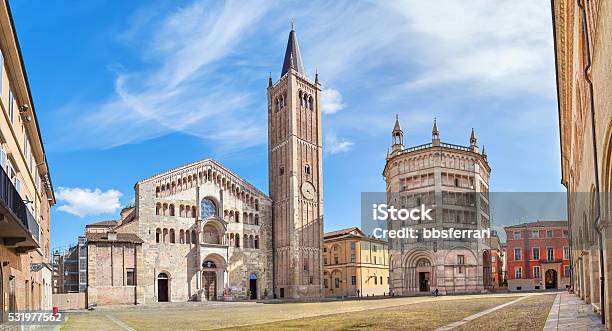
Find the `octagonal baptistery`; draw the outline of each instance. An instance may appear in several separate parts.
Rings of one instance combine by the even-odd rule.
[[[143,243],[144,296],[145,302],[165,301],[202,301],[248,299],[260,299],[272,294],[271,200],[262,192],[214,160],[206,159],[161,173],[137,183],[135,187],[136,192],[137,232]]]
[[[431,209],[431,220],[391,220],[387,223],[389,230],[398,230],[402,228],[414,228],[418,234],[412,238],[389,238],[390,268],[390,291],[395,295],[411,295],[438,290],[440,294],[467,293],[483,292],[492,287],[491,273],[490,238],[478,239],[470,238],[442,239],[424,238],[423,229],[447,230],[452,228],[462,230],[488,230],[490,225],[488,192],[490,169],[484,147],[480,151],[476,144],[476,138],[473,129],[470,138],[470,146],[462,146],[441,142],[437,125],[434,119],[431,143],[405,148],[403,142],[403,133],[397,116],[392,135],[393,141],[391,150],[388,154],[383,174],[386,181],[387,204],[394,207],[410,209],[424,206]]]

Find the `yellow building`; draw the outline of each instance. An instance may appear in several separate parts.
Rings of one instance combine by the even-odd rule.
[[[0,313],[44,309],[51,309],[52,273],[49,263],[50,253],[50,208],[55,201],[43,144],[16,32],[7,1],[1,0],[0,6],[0,181]]]
[[[368,237],[357,227],[325,233],[323,258],[324,264],[324,296],[354,296],[389,295],[389,279],[388,246],[387,242]]]

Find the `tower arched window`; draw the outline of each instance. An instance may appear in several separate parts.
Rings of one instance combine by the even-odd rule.
[[[308,108],[311,110],[313,110],[313,100],[312,96],[309,97]]]
[[[162,229],[158,228],[156,230],[156,243],[160,243],[161,239],[161,234],[162,236],[161,230]]]
[[[300,102],[300,107],[304,107],[304,96],[302,92],[303,91],[299,91],[298,95]]]
[[[309,164],[305,164],[304,166],[304,170],[305,174],[310,175],[311,173],[311,168]]]
[[[256,235],[254,239],[254,248],[259,249],[259,236]]]
[[[175,216],[175,208],[174,204],[170,204],[169,207],[169,215],[171,216]]]

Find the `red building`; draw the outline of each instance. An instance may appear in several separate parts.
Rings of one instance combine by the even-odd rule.
[[[570,284],[568,225],[567,221],[537,221],[534,222],[505,227],[507,238],[507,273],[508,289],[512,291],[555,289],[562,289]]]

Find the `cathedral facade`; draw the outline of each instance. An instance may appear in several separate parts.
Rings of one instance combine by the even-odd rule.
[[[487,230],[490,226],[488,195],[490,169],[484,147],[479,150],[473,129],[468,147],[441,142],[439,132],[435,120],[432,132],[432,142],[411,147],[405,147],[399,117],[396,121],[392,134],[392,144],[383,173],[386,181],[387,205],[409,209],[423,206],[432,209],[431,220],[392,220],[388,222],[388,230],[398,230],[402,228],[414,228],[418,234],[413,238],[389,238],[390,266],[389,291],[396,295],[410,295],[438,290],[440,294],[468,293],[481,292],[492,286],[489,240],[469,238],[435,239],[423,237],[423,229]]]
[[[269,196],[214,160],[206,159],[172,169],[140,181],[135,186],[135,205],[122,211],[120,220],[100,222],[88,229],[86,234],[88,253],[88,305],[139,303],[163,301],[196,301],[320,297],[322,292],[323,203],[322,196],[320,84],[317,76],[313,82],[306,75],[295,31],[291,29],[280,78],[275,84],[270,76],[268,87]]]

